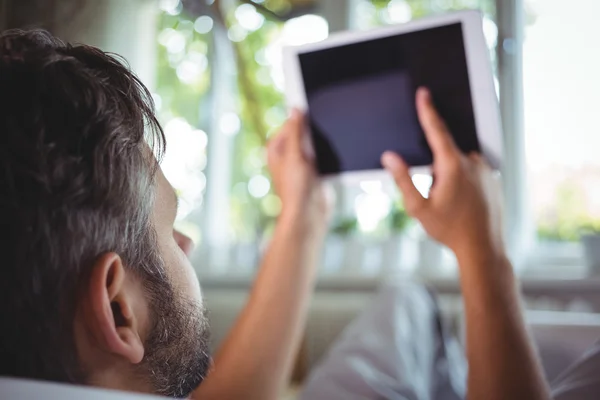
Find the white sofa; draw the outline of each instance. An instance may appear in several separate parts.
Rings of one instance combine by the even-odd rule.
[[[600,314],[529,310],[525,313],[534,339],[537,344],[547,377],[551,380],[575,361],[600,337]],[[306,376],[326,352],[329,347],[343,330],[362,310],[375,292],[343,290],[316,291],[311,304],[300,360],[296,365],[302,371],[296,371],[296,376]],[[247,291],[242,289],[213,289],[204,291],[210,312],[210,316],[213,335],[213,347],[217,348],[231,326],[246,300]],[[441,306],[444,317],[450,325],[454,327],[456,334],[462,338],[462,309],[459,298],[452,296],[444,296],[441,300]]]
[[[548,379],[553,379],[579,357],[591,345],[600,337],[600,314],[537,311],[528,311],[526,315],[534,338],[537,343]],[[359,314],[374,293],[364,292],[341,291],[316,292],[311,307],[298,368],[303,371],[297,371],[297,376],[306,376],[349,322]],[[4,378],[0,378],[0,399],[5,400],[19,399],[30,400],[69,400],[73,399],[102,400],[152,400],[158,397],[82,387]],[[217,347],[231,326],[246,300],[247,291],[242,289],[232,290],[205,290],[213,328],[213,345]],[[461,314],[458,299],[447,298],[442,301],[443,311],[447,319],[456,326],[457,334],[461,335]],[[297,385],[283,398],[291,400],[301,387]]]

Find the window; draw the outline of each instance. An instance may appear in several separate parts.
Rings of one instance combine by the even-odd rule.
[[[163,168],[182,200],[177,226],[199,243],[195,264],[202,274],[250,274],[257,265],[260,251],[268,237],[281,204],[271,189],[266,167],[264,145],[285,119],[281,49],[284,44],[298,44],[325,39],[330,32],[345,29],[365,29],[386,24],[401,23],[426,15],[467,8],[480,8],[484,13],[484,30],[499,81],[498,90],[510,85],[497,62],[498,31],[503,29],[502,50],[509,53],[519,37],[511,23],[501,25],[498,7],[511,7],[522,2],[474,0],[239,0],[217,9],[218,2],[183,2],[179,0],[162,0],[158,41],[158,83],[155,96],[169,144]],[[595,157],[595,143],[594,104],[600,104],[599,51],[593,51],[600,30],[592,18],[600,12],[600,5],[594,0],[576,0],[568,4],[559,0],[527,0],[523,11],[525,27],[524,56],[512,78],[520,83],[519,67],[524,67],[525,117],[524,135],[514,140],[526,142],[527,189],[509,193],[511,197],[524,195],[529,201],[509,212],[529,218],[510,235],[521,238],[527,236],[529,221],[541,240],[576,240],[582,226],[595,223],[600,216],[600,191],[593,185],[600,177],[600,158]],[[417,267],[452,272],[451,260],[440,247],[426,239],[418,226],[408,219],[390,182],[363,182],[355,187],[337,187],[340,199],[324,252],[321,272],[326,275],[379,275]],[[426,190],[431,181],[429,177],[416,177],[416,184]],[[521,170],[504,175],[512,182]],[[519,90],[500,100],[511,103],[510,95],[519,96]],[[551,253],[568,247],[553,245]],[[503,107],[508,116],[518,110]],[[526,215],[519,207],[532,211]]]
[[[293,2],[281,1],[249,2],[234,2],[234,6],[219,8],[216,4],[204,5],[200,2],[186,7],[180,0],[165,0],[160,2],[161,11],[158,39],[158,83],[155,97],[168,140],[168,148],[162,168],[181,199],[177,228],[189,235],[201,248],[198,258],[202,264],[202,269],[229,270],[234,266],[244,270],[255,267],[261,243],[272,227],[280,207],[278,198],[273,194],[266,169],[265,146],[269,138],[286,118],[283,90],[283,72],[281,66],[281,50],[284,44],[298,44],[325,39],[328,34],[328,21],[310,12],[314,8],[309,0],[302,2],[304,12],[298,14]]]
[[[538,238],[547,241],[577,241],[583,228],[599,225],[600,217],[600,128],[598,124],[598,108],[600,104],[600,49],[600,26],[597,22],[597,17],[600,13],[600,2],[593,0],[575,0],[567,2],[556,0],[529,0],[525,2],[527,17],[523,53],[523,69],[525,120],[525,137],[530,203]]]

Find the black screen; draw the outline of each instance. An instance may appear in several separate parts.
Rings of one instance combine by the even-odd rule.
[[[417,87],[424,86],[430,89],[436,106],[454,136],[458,146],[465,152],[480,151],[476,132],[461,23],[451,25],[403,34],[322,50],[300,54],[299,58],[308,102],[310,123],[319,173],[324,174],[381,168],[380,159],[382,153],[387,150],[397,151],[412,167],[431,164],[432,156],[417,118],[415,100]]]

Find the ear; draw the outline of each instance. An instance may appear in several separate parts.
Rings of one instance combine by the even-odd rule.
[[[90,276],[88,292],[83,294],[86,306],[85,319],[88,330],[95,339],[95,344],[101,350],[126,359],[131,363],[136,364],[142,360],[144,353],[144,349],[140,333],[140,316],[134,312],[134,305],[138,304],[136,296],[142,295],[135,286],[132,277],[128,277],[120,256],[114,253],[103,254],[95,263]]]

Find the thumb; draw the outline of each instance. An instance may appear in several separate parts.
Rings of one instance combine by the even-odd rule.
[[[403,196],[404,205],[409,215],[416,217],[419,212],[427,203],[427,201],[415,187],[410,175],[408,167],[399,155],[393,152],[387,151],[381,156],[381,163],[394,179]]]

